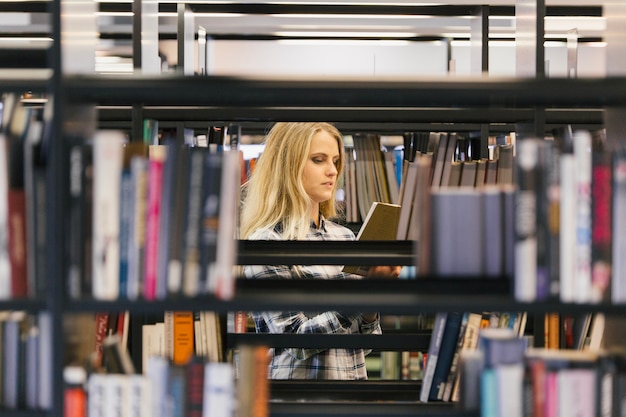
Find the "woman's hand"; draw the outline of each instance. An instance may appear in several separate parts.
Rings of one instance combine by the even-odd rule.
[[[399,277],[402,266],[371,266],[368,271],[368,277],[379,278],[384,277],[391,278],[395,278]]]

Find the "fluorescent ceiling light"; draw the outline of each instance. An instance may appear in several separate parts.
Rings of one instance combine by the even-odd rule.
[[[323,19],[374,19],[378,20],[405,19],[428,19],[433,16],[419,15],[378,15],[356,14],[271,14],[268,16],[279,18]]]
[[[347,37],[380,38],[394,38],[411,37],[415,36],[415,33],[409,32],[363,32],[343,31],[339,32],[321,31],[309,31],[311,32],[303,31],[287,31],[283,32],[275,32],[275,36],[290,37]]]
[[[335,40],[325,39],[281,39],[276,41],[278,43],[288,45],[303,45],[315,46],[324,45],[335,46],[339,45],[343,46],[348,45],[356,45],[361,46],[365,45],[403,46],[408,45],[411,41],[403,40],[392,40],[388,39],[376,40],[362,39],[364,40],[344,39]]]

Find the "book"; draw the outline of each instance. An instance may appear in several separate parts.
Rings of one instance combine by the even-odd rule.
[[[447,150],[449,138],[449,134],[447,132],[439,133],[440,137],[438,143],[438,147],[434,155],[432,179],[431,184],[432,187],[439,187],[441,184],[442,175],[444,167],[449,161],[446,160],[447,154]]]
[[[441,176],[440,185],[444,186],[450,184],[450,179],[452,166],[452,162],[455,161],[455,150],[457,145],[458,135],[454,132],[450,132],[448,135],[448,141],[445,154],[444,160],[444,164],[442,169]]]
[[[5,409],[14,410],[20,408],[22,404],[21,391],[21,385],[24,378],[20,365],[24,360],[23,358],[24,352],[22,344],[22,324],[26,319],[26,314],[21,311],[12,311],[2,324],[2,348],[3,354],[2,359],[3,363],[2,368],[3,372],[2,376],[2,395],[3,405]]]
[[[238,406],[238,417],[270,417],[270,412],[269,406],[270,402],[270,383],[268,377],[268,367],[269,363],[268,348],[262,345],[242,345],[239,351],[239,360],[237,368],[238,374],[236,381],[236,399]]]
[[[29,296],[28,279],[28,258],[34,255],[27,253],[26,216],[25,167],[24,154],[26,142],[32,122],[32,109],[26,106],[20,101],[16,101],[6,129],[8,165],[8,189],[7,200],[8,220],[7,224],[11,287],[11,295],[15,298],[23,298]]]
[[[505,245],[504,226],[505,228],[504,196],[500,186],[489,185],[483,187],[480,191],[482,195],[482,210],[485,238],[483,255],[484,275],[488,277],[499,278],[505,274],[505,269],[504,265],[505,259]]]
[[[574,132],[573,141],[574,156],[576,160],[576,174],[575,178],[576,186],[575,252],[574,265],[574,301],[582,303],[591,301],[591,243],[592,232],[591,228],[592,198],[591,192],[592,178],[592,157],[591,153],[592,141],[590,133],[585,130],[578,130]]]
[[[483,260],[484,240],[484,231],[482,211],[482,194],[472,187],[442,187],[431,191],[430,201],[431,225],[431,264],[430,271],[443,277],[458,276],[477,276],[482,274],[484,270]]]
[[[476,160],[467,160],[463,161],[463,165],[459,182],[459,186],[475,187],[476,182],[477,164]]]
[[[166,269],[168,294],[173,295],[180,294],[182,290],[183,276],[183,261],[184,239],[186,214],[188,207],[188,188],[190,184],[189,177],[190,173],[189,168],[190,148],[184,146],[178,147],[177,151],[168,153],[175,156],[177,160],[175,164],[177,168],[173,174],[176,180],[175,191],[173,199],[175,203],[171,215],[170,228],[168,232],[169,239],[168,252],[165,258],[167,265]]]
[[[626,258],[620,255],[626,253],[626,150],[624,146],[620,146],[614,153],[613,160],[613,170],[612,199],[613,203],[612,212],[613,236],[612,255],[612,266],[611,299],[613,303],[622,303],[626,301]]]
[[[612,176],[613,172],[612,161],[613,157],[611,153],[606,147],[604,134],[598,138],[594,137],[592,142],[591,191],[591,287],[590,302],[594,303],[607,302],[611,300],[612,258],[613,227],[612,220]]]
[[[135,299],[137,295],[134,291],[130,298],[128,293],[129,257],[134,256],[129,249],[131,240],[132,222],[140,220],[132,219],[135,214],[135,185],[131,167],[131,162],[134,157],[145,157],[147,154],[147,148],[143,142],[131,142],[126,144],[123,149],[123,155],[120,188],[120,276],[120,298],[128,298]]]
[[[186,365],[182,365],[172,364],[169,369],[167,384],[167,390],[169,401],[168,415],[172,417],[186,417],[187,401],[187,382]]]
[[[223,153],[208,153],[205,158],[203,174],[205,178],[203,185],[201,199],[202,199],[201,218],[198,229],[200,234],[199,239],[200,254],[199,267],[200,265],[199,276],[198,291],[205,294],[208,290],[207,287],[211,277],[214,273],[216,267],[217,257],[218,237],[220,218],[220,208]]]
[[[405,172],[401,186],[400,205],[402,207],[399,214],[396,238],[398,240],[406,240],[408,235],[408,231],[415,195],[415,191],[417,187],[418,166],[418,162],[421,157],[419,153],[415,155],[416,161],[407,162]],[[364,219],[368,216],[365,214],[363,218]]]
[[[51,129],[51,103],[45,103],[42,108],[33,108],[27,134],[24,139],[24,184],[25,206],[25,231],[26,247],[27,293],[28,297],[33,298],[43,296],[46,290],[45,285],[47,281],[46,266],[47,247],[46,242],[46,215],[47,211],[46,196],[47,172],[46,168],[47,162],[47,153],[44,144],[50,141]]]
[[[214,363],[209,361],[205,366],[204,396],[203,417],[231,417],[236,407],[235,398],[235,384],[233,368],[231,364],[222,362]],[[262,385],[259,385],[257,395],[266,399],[268,398],[262,394]],[[244,417],[248,415],[240,407],[238,415]]]
[[[229,300],[234,296],[235,288],[235,280],[234,267],[237,261],[236,216],[228,217],[221,217],[218,227],[218,239],[215,272],[208,281],[207,292],[214,294],[219,299]],[[220,202],[219,213],[236,213],[239,209],[241,183],[240,176],[240,162],[239,153],[235,150],[223,152]]]
[[[420,401],[425,403],[429,401],[430,394],[434,375],[437,364],[439,352],[441,348],[448,313],[441,312],[436,314],[431,338],[428,350],[428,354],[425,365],[419,399]]]
[[[559,265],[560,272],[559,275],[560,280],[559,285],[560,300],[563,302],[573,302],[575,299],[575,287],[576,231],[576,186],[576,159],[574,155],[573,148],[572,133],[562,135],[560,151],[559,164],[560,168],[559,173],[560,182],[559,193]]]
[[[200,257],[199,232],[202,206],[201,198],[204,178],[203,171],[205,155],[209,150],[206,148],[192,148],[190,154],[188,170],[189,170],[189,182],[187,198],[187,211],[185,215],[185,222],[183,239],[182,280],[182,293],[186,296],[191,297],[199,294],[200,270]]]
[[[427,207],[429,191],[431,187],[432,165],[433,154],[428,153],[421,156],[417,161],[417,181],[414,192],[411,213],[409,220],[407,235],[407,240],[412,240],[417,242],[426,235],[426,231],[422,232],[422,227],[428,228],[427,220],[428,216],[428,209]]]
[[[193,313],[189,311],[175,311],[173,313],[172,358],[174,365],[185,365],[190,360],[194,353],[194,338]]]
[[[539,139],[528,138],[517,144],[516,169],[517,187],[515,211],[515,275],[514,290],[515,298],[520,301],[534,301],[537,296],[537,261],[538,257],[537,244],[537,194],[540,188],[540,149],[541,143]]]
[[[100,130],[93,138],[94,175],[93,194],[93,222],[92,279],[93,283],[92,294],[95,299],[102,300],[113,300],[119,297],[119,236],[120,218],[119,214],[120,180],[122,163],[124,135],[120,132],[111,130]]]
[[[463,348],[463,345],[470,314],[469,312],[464,312],[462,315],[455,348],[449,371],[446,380],[441,401],[448,402],[450,401],[455,380],[458,373],[458,367],[460,355]]]
[[[418,177],[413,204],[416,208],[415,213],[412,213],[410,226],[414,232],[407,235],[408,239],[413,238],[415,241],[414,245],[414,250],[416,262],[416,275],[425,275],[429,273],[432,241],[431,240],[431,230],[432,226],[431,221],[431,188],[425,179],[426,173],[430,171],[432,163],[432,158],[426,156],[419,159],[417,163]]]
[[[121,340],[118,334],[114,333],[105,338],[103,344],[103,365],[107,372],[109,373],[130,375],[135,373],[135,368],[127,349],[122,346]]]
[[[514,151],[512,144],[506,144],[502,145],[497,145],[497,171],[496,180],[498,184],[514,184],[514,175],[515,165],[513,153]]]
[[[457,345],[463,316],[463,313],[457,312],[449,312],[447,316],[441,343],[437,357],[437,363],[433,374],[428,401],[442,401],[443,399],[446,383]]]
[[[478,340],[482,316],[480,313],[469,312],[460,353],[459,356],[459,360],[461,363],[463,354],[477,349],[478,345]],[[461,394],[460,390],[461,384],[461,376],[458,372],[454,377],[454,381],[451,388],[450,400],[454,402],[459,402]]]
[[[356,238],[358,240],[395,240],[396,236],[401,206],[396,204],[378,202],[374,202],[371,206],[359,231]],[[348,266],[343,266],[343,272],[366,276],[370,267]]]
[[[146,232],[146,209],[148,166],[148,160],[147,156],[134,156],[130,162],[130,170],[132,189],[131,201],[129,205],[129,210],[132,210],[129,220],[129,240],[127,246],[128,251],[127,260],[127,285],[126,294],[128,299],[135,300],[143,295],[144,289],[145,252]]]
[[[185,402],[186,408],[185,412],[187,417],[202,417],[204,398],[205,363],[203,359],[194,355],[185,367],[186,389],[186,400]]]
[[[0,198],[0,299],[9,299],[11,296],[11,271],[9,241],[8,230],[9,226],[8,203],[7,198]],[[4,174],[0,176],[0,195],[8,197],[9,183],[8,175],[9,169],[9,157],[10,155],[8,147],[9,142],[6,132],[6,127],[10,121],[13,107],[16,100],[16,94],[8,94],[3,97],[2,103],[3,109],[1,113],[0,128],[0,171]]]
[[[145,230],[146,235],[145,240],[144,274],[143,279],[143,295],[146,300],[153,300],[157,299],[157,293],[160,298],[165,298],[165,283],[159,283],[157,280],[158,271],[157,267],[158,263],[159,243],[161,232],[160,226],[163,184],[163,169],[167,155],[167,147],[164,145],[150,145],[149,150],[148,167]],[[157,289],[161,287],[160,291]]]
[[[180,240],[174,240],[175,228],[180,220],[180,213],[176,211],[176,206],[180,204],[178,192],[178,187],[185,188],[178,182],[179,164],[181,162],[180,155],[182,152],[182,148],[175,139],[166,136],[162,141],[162,145],[165,149],[165,158],[163,162],[163,166],[161,190],[161,197],[159,203],[159,235],[156,260],[156,290],[155,295],[157,299],[165,299],[169,293],[169,256],[172,246],[180,246]]]

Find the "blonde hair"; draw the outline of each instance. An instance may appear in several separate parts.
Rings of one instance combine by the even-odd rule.
[[[342,173],[345,155],[342,135],[332,124],[320,122],[310,123],[276,123],[266,137],[264,150],[258,160],[249,181],[245,186],[240,225],[240,237],[247,240],[256,230],[276,227],[280,223],[282,230],[282,236],[285,240],[304,239],[310,227],[310,198],[306,192],[302,180],[304,167],[309,155],[313,136],[320,131],[324,131],[332,135],[337,141],[339,156],[337,165],[338,178]],[[320,211],[323,216],[330,219],[337,216],[336,197],[337,181],[330,200],[320,203]]]

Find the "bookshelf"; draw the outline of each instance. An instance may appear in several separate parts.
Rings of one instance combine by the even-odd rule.
[[[375,127],[380,123],[392,123],[384,128],[399,131],[418,126],[429,128],[434,123],[451,123],[471,129],[486,123],[510,123],[532,119],[538,107],[545,112],[545,123],[602,124],[605,107],[626,107],[626,78],[618,75],[599,79],[438,78],[385,81],[373,80],[288,80],[190,76],[74,76],[61,73],[59,41],[51,49],[51,69],[32,73],[11,72],[0,75],[0,91],[40,90],[52,92],[55,97],[55,135],[48,171],[50,206],[47,229],[49,236],[59,236],[48,242],[51,289],[42,300],[0,300],[0,310],[47,311],[53,319],[52,344],[55,359],[53,369],[53,402],[50,410],[15,412],[16,416],[62,416],[62,317],[69,313],[124,310],[140,313],[157,313],[173,309],[210,309],[221,312],[240,310],[297,308],[324,309],[340,306],[360,310],[376,309],[388,314],[408,314],[455,309],[459,307],[459,296],[463,295],[462,308],[469,310],[520,310],[537,313],[558,312],[602,312],[617,316],[626,316],[626,305],[568,304],[558,302],[522,303],[514,301],[508,278],[487,282],[476,277],[449,280],[433,277],[413,281],[315,282],[260,282],[238,281],[234,300],[224,301],[209,296],[151,302],[75,300],[68,303],[64,287],[64,264],[62,219],[67,211],[67,201],[62,190],[67,168],[63,163],[67,148],[62,132],[67,103],[102,106],[100,121],[132,122],[132,109],[139,105],[145,116],[160,119],[169,117],[171,122],[186,120],[192,122],[208,117],[245,124],[276,120],[330,120],[346,126]],[[289,401],[271,404],[271,416],[472,416],[445,404],[408,404],[397,398],[397,403],[361,404],[340,401],[300,404]],[[377,246],[368,242],[345,242],[335,247],[314,248],[307,242],[289,243],[289,252],[276,255],[276,261],[306,262],[322,255],[330,262],[412,263],[412,247],[405,242]],[[332,337],[304,337],[295,341],[281,335],[235,335],[232,342],[269,342],[278,346],[294,343],[313,346],[333,346],[337,343],[386,349],[409,346],[413,343],[426,344],[426,339],[416,342],[405,335],[390,335],[380,340],[358,337],[340,341]],[[245,263],[258,259],[271,260],[270,256],[281,251],[280,243],[266,245],[241,241],[238,262]],[[35,10],[49,11],[52,17],[53,39],[60,39],[60,1],[33,3]],[[299,385],[291,395],[283,388],[286,397],[290,398],[312,388]],[[392,386],[393,393],[399,395],[397,386]]]

